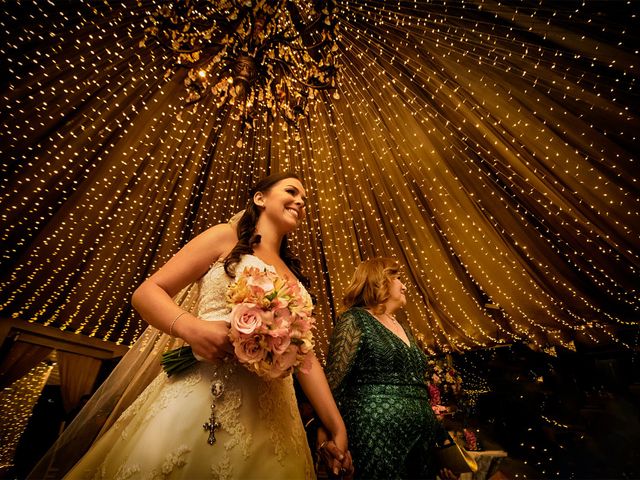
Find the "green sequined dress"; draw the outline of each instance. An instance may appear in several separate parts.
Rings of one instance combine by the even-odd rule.
[[[326,373],[335,398],[346,425],[357,478],[364,479],[396,479],[433,478],[436,472],[430,457],[431,446],[445,438],[446,432],[432,411],[424,378],[427,367],[427,358],[408,331],[409,346],[364,309],[352,308],[341,315],[334,329],[330,344]]]

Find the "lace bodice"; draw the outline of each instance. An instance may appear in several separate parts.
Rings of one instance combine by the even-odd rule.
[[[227,275],[224,269],[224,262],[221,260],[214,263],[208,272],[199,280],[200,298],[196,311],[199,318],[210,321],[217,320],[221,320],[230,321],[229,315],[231,311],[226,302],[225,298],[226,292],[230,284],[235,280]],[[253,255],[243,255],[240,261],[235,267],[236,276],[246,267],[256,267],[275,272],[275,268]]]

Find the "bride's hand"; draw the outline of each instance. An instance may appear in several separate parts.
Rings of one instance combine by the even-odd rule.
[[[346,480],[353,478],[354,470],[351,455],[347,448],[346,431],[344,435],[340,434],[336,435],[334,439],[330,439],[325,429],[322,426],[318,428],[317,439],[318,451],[324,463],[327,467],[331,475]]]
[[[234,351],[228,336],[229,327],[226,321],[206,321],[199,318],[194,318],[189,322],[185,322],[180,331],[176,330],[181,338],[185,340],[191,347],[195,357],[199,360],[213,362],[223,358]]]
[[[338,474],[340,479],[346,480],[352,479],[354,474],[354,468],[350,451],[348,449],[348,443],[346,431],[334,435],[332,443],[334,443],[341,453],[343,451],[343,456]]]

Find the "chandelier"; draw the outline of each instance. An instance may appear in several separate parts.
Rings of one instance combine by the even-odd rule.
[[[195,108],[206,99],[211,97],[218,109],[227,104],[233,107],[231,111],[232,118],[242,120],[244,126],[251,128],[260,115],[266,120],[280,114],[288,123],[296,126],[301,118],[308,116],[310,101],[314,100],[322,90],[330,90],[335,98],[340,98],[335,89],[339,70],[336,59],[338,27],[333,12],[335,5],[334,0],[187,0],[175,1],[171,0],[160,6],[150,17],[151,25],[146,30],[142,46],[149,38],[154,38],[173,53],[173,61],[165,76],[171,76],[177,69],[186,68],[186,105]]]

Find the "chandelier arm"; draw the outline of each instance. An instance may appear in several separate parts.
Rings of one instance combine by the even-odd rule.
[[[193,53],[197,51],[200,51],[201,49],[185,50],[173,47],[169,38],[161,38],[157,36],[156,37],[157,39],[160,44],[171,51],[177,53]],[[168,37],[167,35],[164,36]]]
[[[191,50],[184,50],[171,48],[169,47],[171,50],[177,53],[191,53],[200,52],[205,50],[212,46],[216,46],[221,48],[224,44],[213,43],[215,44],[210,44],[202,47]]]
[[[287,43],[293,42],[299,38],[304,34],[307,33],[305,29],[305,31],[299,31],[290,37],[286,37],[280,33],[279,36],[282,40],[282,42]]]
[[[309,88],[312,88],[318,90],[325,90],[331,88],[330,83],[319,85],[313,85],[308,83],[303,80],[300,80],[295,74],[289,64],[284,61],[276,58],[272,60],[280,64],[288,75],[292,78],[297,82]]]
[[[297,51],[304,51],[302,50],[309,51],[315,49],[317,49],[325,45],[329,41],[326,39],[322,39],[317,43],[309,46],[303,45],[299,47],[290,44],[290,48]]]
[[[188,64],[176,64],[179,66],[187,68],[192,69],[198,68],[207,63],[211,60],[211,59],[206,56],[204,58],[200,58],[198,61],[192,62]]]
[[[155,35],[154,36],[162,46],[173,52],[178,53],[193,53],[201,51],[211,46],[221,47],[225,44],[216,42],[209,42],[205,45],[201,47],[192,49],[186,49],[176,48],[172,46],[171,42],[172,40],[168,34],[162,31],[163,36]]]
[[[319,85],[313,85],[309,84],[304,81],[296,79],[299,83],[309,88],[311,88],[315,90],[328,90],[335,87],[331,87],[330,83]]]

